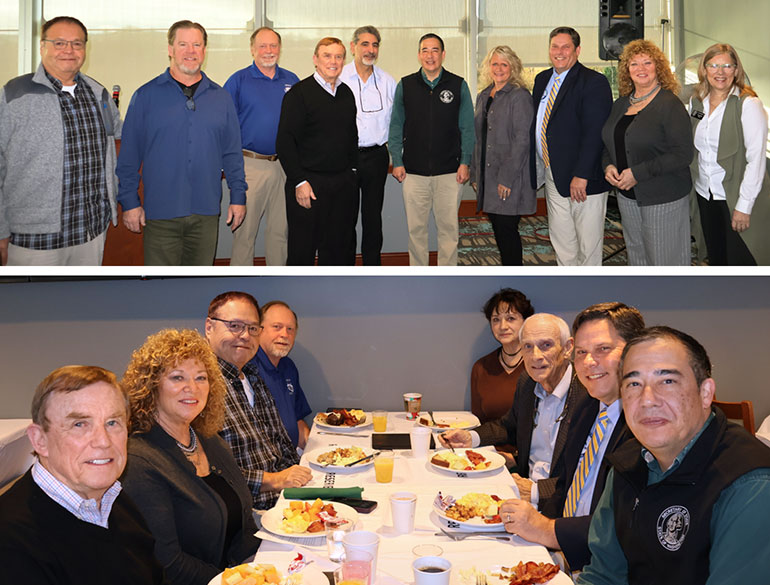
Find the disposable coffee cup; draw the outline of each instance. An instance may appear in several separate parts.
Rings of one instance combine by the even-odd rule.
[[[431,437],[432,434],[431,429],[421,426],[416,426],[410,430],[410,438],[411,450],[414,457],[419,458],[425,458],[428,456]]]
[[[425,556],[415,559],[412,564],[415,585],[448,585],[450,580],[451,570],[452,565],[446,558],[435,556]]]
[[[394,530],[400,534],[405,534],[413,532],[414,528],[417,497],[416,493],[403,491],[397,492],[391,494],[390,499],[391,511]]]
[[[404,409],[406,413],[406,418],[409,420],[415,420],[420,412],[421,404],[422,394],[418,393],[403,393]]]

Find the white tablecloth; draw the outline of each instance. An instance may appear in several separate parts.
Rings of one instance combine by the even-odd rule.
[[[527,542],[514,535],[506,542],[483,538],[471,538],[457,543],[442,535],[436,536],[441,524],[433,509],[432,503],[438,491],[459,497],[469,492],[480,492],[497,495],[504,499],[517,496],[514,482],[505,468],[459,479],[454,473],[433,468],[426,459],[416,459],[407,451],[396,451],[393,481],[388,484],[376,484],[373,466],[355,473],[345,474],[327,474],[313,467],[313,478],[307,487],[322,487],[331,483],[335,487],[364,486],[363,498],[378,501],[379,505],[373,513],[359,515],[360,529],[377,532],[380,536],[377,585],[394,585],[398,583],[413,583],[411,563],[414,558],[412,548],[418,544],[426,543],[437,544],[443,549],[443,556],[453,563],[452,580],[453,585],[474,585],[469,569],[487,570],[494,567],[515,565],[520,561],[553,562],[545,547]],[[398,535],[393,532],[388,497],[392,492],[406,490],[415,492],[418,497],[414,534]],[[299,549],[309,554],[324,571],[334,567],[327,558],[324,538],[313,539],[304,546],[285,542],[263,529],[258,534],[264,541],[259,551]],[[324,447],[356,445],[367,450],[371,449],[372,425],[347,432],[367,437],[320,435],[318,425],[313,425],[305,453]],[[391,412],[388,416],[388,432],[407,432],[416,423],[406,420],[405,414]],[[554,585],[562,585],[572,583],[566,574],[560,573],[550,583]],[[307,465],[307,455],[303,455],[302,465]],[[283,497],[277,505],[285,508]]]
[[[23,474],[34,462],[31,444],[26,434],[26,429],[32,421],[28,419],[0,419],[0,488],[10,481]]]

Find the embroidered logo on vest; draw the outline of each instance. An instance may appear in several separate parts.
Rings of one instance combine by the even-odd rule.
[[[452,91],[448,90],[444,90],[440,92],[439,97],[442,102],[446,104],[448,104],[452,102],[454,98],[454,95]]]
[[[661,546],[670,551],[677,551],[682,545],[690,527],[690,515],[688,509],[682,506],[671,506],[663,511],[660,515],[657,521],[657,535]]]

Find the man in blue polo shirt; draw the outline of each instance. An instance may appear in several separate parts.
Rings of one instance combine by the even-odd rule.
[[[296,313],[283,301],[272,301],[265,304],[262,309],[262,331],[260,335],[258,352],[249,364],[257,367],[263,380],[272,394],[283,423],[293,443],[301,449],[305,448],[310,429],[303,419],[312,412],[300,385],[298,371],[293,361],[287,357],[294,345],[298,323]]]
[[[245,173],[248,185],[247,196],[247,216],[240,228],[234,232],[231,265],[253,266],[255,242],[263,214],[266,222],[265,243],[266,265],[285,265],[287,257],[287,232],[286,205],[284,192],[285,174],[277,159],[275,142],[284,94],[300,79],[294,73],[278,66],[281,47],[281,35],[269,27],[261,27],[254,31],[250,39],[253,64],[236,72],[227,80],[224,87],[231,95],[235,104],[241,129]]]
[[[231,193],[227,221],[233,231],[240,225],[246,212],[246,191],[238,119],[230,96],[201,71],[207,40],[207,33],[202,25],[185,20],[174,23],[168,31],[168,51],[170,66],[164,73],[139,88],[133,96],[126,116],[116,174],[119,179],[118,200],[123,209],[123,222],[129,230],[139,233],[144,226],[144,260],[146,265],[212,265],[216,251],[222,190],[222,170]],[[137,194],[141,178],[144,186],[144,205]]]

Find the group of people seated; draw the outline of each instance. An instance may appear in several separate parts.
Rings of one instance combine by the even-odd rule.
[[[473,408],[485,422],[473,430],[449,430],[438,436],[446,447],[501,445],[520,497],[502,502],[499,513],[507,531],[562,553],[564,564],[581,584],[763,582],[770,545],[760,534],[770,520],[770,450],[712,405],[716,389],[707,352],[692,336],[665,326],[646,327],[641,312],[620,302],[598,303],[578,313],[571,329],[560,316],[536,312],[522,292],[503,288],[483,308],[500,347],[474,364],[471,387]],[[297,315],[283,302],[271,302],[261,309],[251,294],[232,290],[211,300],[203,336],[195,331],[166,329],[149,336],[131,357],[122,380],[100,366],[64,366],[48,374],[35,391],[28,435],[38,459],[0,499],[0,562],[8,579],[39,584],[150,583],[205,585],[224,568],[252,559],[260,546],[253,510],[271,509],[283,488],[305,485],[312,473],[299,464],[297,447],[306,443],[309,430],[303,419],[310,411],[289,354],[297,331]]]

